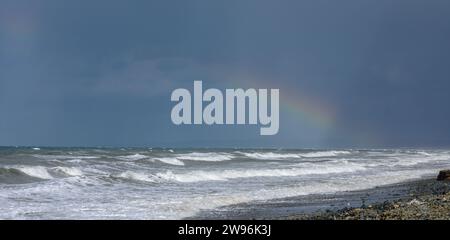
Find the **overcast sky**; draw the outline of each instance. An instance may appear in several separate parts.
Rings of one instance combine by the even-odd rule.
[[[78,1],[0,0],[0,145],[77,146],[155,146],[178,147],[286,147],[309,148],[358,147],[450,147],[450,0],[403,0],[285,1],[246,0],[208,1]],[[170,119],[171,103],[170,96],[173,89],[182,87],[191,89],[195,79],[202,80],[205,88],[280,88],[280,130],[276,136],[259,136],[259,126],[174,126]]]

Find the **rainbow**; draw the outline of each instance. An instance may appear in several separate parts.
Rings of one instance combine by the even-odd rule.
[[[288,87],[280,87],[280,105],[282,110],[307,122],[322,129],[328,129],[332,128],[335,122],[336,112],[334,107],[318,98],[296,89],[295,91]]]
[[[313,96],[298,88],[282,82],[280,81],[275,83],[266,79],[253,77],[246,75],[248,76],[241,76],[230,81],[233,85],[236,88],[240,87],[245,89],[250,88],[260,88],[260,86],[264,86],[264,88],[280,88],[280,106],[281,114],[286,113],[302,122],[326,131],[332,129],[336,121],[336,108],[326,101],[324,101],[317,96]],[[240,79],[241,81],[235,80]]]

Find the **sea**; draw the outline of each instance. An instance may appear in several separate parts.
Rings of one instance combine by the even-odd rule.
[[[438,170],[450,167],[450,150],[436,149],[258,149],[181,149],[159,148],[78,148],[0,147],[0,219],[176,219],[191,218],[200,212],[211,211],[223,207],[241,203],[266,202],[277,199],[316,194],[331,194],[341,192],[367,189],[412,180],[436,176]]]

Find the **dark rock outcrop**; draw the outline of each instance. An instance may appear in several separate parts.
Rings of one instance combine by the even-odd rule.
[[[438,181],[442,181],[445,180],[450,181],[450,170],[443,170],[441,171],[440,171],[438,176],[437,179]]]

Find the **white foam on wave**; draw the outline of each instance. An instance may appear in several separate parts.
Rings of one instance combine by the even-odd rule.
[[[350,151],[315,151],[317,152],[297,153],[287,153],[265,152],[237,152],[249,158],[255,159],[266,160],[281,160],[290,159],[309,158],[330,157],[334,157],[348,154],[352,154],[351,153]]]
[[[76,155],[44,155],[34,154],[36,155],[31,155],[38,158],[49,160],[56,159],[64,160],[67,159],[95,159],[99,158],[98,156],[94,156]]]
[[[117,175],[116,177],[124,179],[127,179],[137,181],[147,182],[151,182],[153,183],[158,182],[157,178],[154,177],[154,176],[143,173],[131,171],[126,171]]]
[[[447,163],[450,159],[450,154],[443,152],[430,152],[420,151],[398,152],[400,151],[392,153],[388,152],[371,152],[367,154],[371,157],[376,157],[376,159],[368,159],[371,161],[367,161],[366,165],[372,167],[382,166],[397,167],[416,167],[416,165],[427,164],[431,164],[435,165],[438,164]]]
[[[29,176],[42,179],[53,179],[52,173],[61,173],[67,176],[79,176],[83,175],[83,172],[79,169],[75,167],[65,167],[61,166],[49,168],[42,166],[15,166],[13,167],[8,167],[11,169],[15,169]]]
[[[176,158],[164,157],[166,158],[155,158],[153,159],[167,164],[181,166],[185,165],[184,162],[181,161]]]
[[[219,153],[208,152],[204,153],[198,152],[191,152],[193,153],[182,154],[178,154],[174,157],[179,160],[198,161],[206,161],[215,162],[232,160],[233,158],[234,157],[230,154],[224,153],[217,152]]]
[[[156,160],[167,164],[181,166],[185,165],[186,164],[182,161],[197,161],[216,162],[232,160],[233,158],[234,157],[230,154],[224,153],[208,153],[192,152],[194,153],[179,154],[171,155],[174,157],[164,157],[152,158],[152,160]]]
[[[428,153],[424,151],[419,151],[416,153],[421,155],[428,156],[432,156],[432,154],[430,153]]]
[[[213,181],[224,181],[232,179],[242,178],[265,177],[290,177],[308,175],[338,173],[347,173],[366,170],[366,167],[355,165],[346,165],[342,166],[325,166],[301,168],[272,169],[259,169],[237,170],[209,171],[200,170],[183,173],[173,173],[171,170],[163,173],[157,173],[156,176],[165,180],[189,183],[190,182]]]
[[[436,164],[437,163],[441,161],[446,161],[450,160],[450,155],[446,154],[439,154],[441,153],[435,154],[428,154],[430,153],[424,154],[419,152],[419,155],[417,155],[394,156],[390,158],[396,160],[394,166],[412,166],[425,163],[432,162]]]
[[[298,154],[302,157],[310,158],[321,157],[333,157],[343,155],[351,154],[351,152],[349,151],[319,151],[315,152],[304,153]]]
[[[255,159],[268,160],[279,160],[293,158],[299,158],[301,157],[297,154],[289,153],[284,153],[264,152],[254,152],[250,153],[244,152],[240,152],[240,153],[249,158]]]
[[[74,159],[67,160],[67,162],[74,163],[78,164],[83,162],[83,160],[78,158]]]
[[[53,178],[50,174],[45,167],[39,166],[21,166],[17,167],[12,167],[20,171],[29,176],[42,179],[51,179]]]
[[[148,156],[140,154],[135,154],[131,155],[121,156],[116,157],[122,160],[126,160],[133,161],[140,160],[148,158]]]
[[[60,167],[55,167],[51,169],[54,170],[54,171],[62,173],[69,176],[79,176],[83,175],[83,172],[79,169],[75,167],[64,167],[58,166]]]

